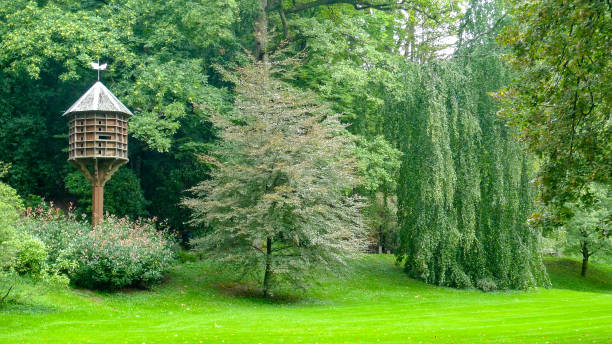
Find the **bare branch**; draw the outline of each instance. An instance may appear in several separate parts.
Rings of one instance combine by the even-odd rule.
[[[3,301],[8,297],[14,286],[14,283],[13,286],[12,284],[6,293],[0,300],[1,301]]]

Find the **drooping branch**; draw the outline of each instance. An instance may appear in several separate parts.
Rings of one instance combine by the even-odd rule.
[[[507,17],[507,13],[505,13],[497,19],[494,24],[490,26],[487,30],[482,32],[478,34],[466,41],[460,44],[464,45],[468,46],[482,38],[485,37],[498,30],[500,26]]]
[[[337,4],[345,4],[352,5],[356,10],[375,9],[384,11],[401,10],[399,9],[408,10],[413,10],[438,23],[438,17],[427,12],[417,7],[416,5],[412,5],[403,1],[397,1],[389,0],[379,1],[353,0],[315,0],[296,4],[295,1],[292,7],[283,10],[284,12],[290,14],[321,6],[329,6]],[[268,7],[268,11],[278,10],[282,3],[278,2],[272,6]]]
[[[320,6],[328,6],[336,4],[349,4],[358,9],[374,8],[382,10],[391,10],[394,6],[392,2],[386,3],[375,4],[368,1],[356,0],[316,0],[313,1],[295,4],[295,5],[285,10],[288,13],[294,13],[313,8]]]

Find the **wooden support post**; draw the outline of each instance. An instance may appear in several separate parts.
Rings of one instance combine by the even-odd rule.
[[[103,203],[104,185],[92,185],[93,190],[92,195],[92,226],[94,227],[102,222],[104,215]]]
[[[103,222],[104,216],[104,187],[106,183],[119,168],[128,161],[122,160],[105,160],[93,159],[93,161],[89,160],[72,160],[71,163],[81,171],[92,186],[92,215],[91,222],[93,227]],[[89,171],[88,165],[92,167],[93,172]]]

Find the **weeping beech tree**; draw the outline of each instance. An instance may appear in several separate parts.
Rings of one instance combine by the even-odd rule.
[[[397,186],[398,218],[400,245],[397,256],[410,276],[437,285],[488,290],[514,288],[521,289],[550,285],[540,254],[540,233],[527,225],[527,220],[532,212],[535,193],[530,183],[535,177],[535,163],[523,150],[522,144],[514,140],[512,131],[498,115],[499,105],[491,95],[510,81],[510,72],[500,58],[502,52],[495,42],[495,36],[508,20],[502,1],[472,0],[460,24],[457,49],[449,60],[429,60],[418,63],[409,61],[394,62],[393,72],[379,82],[374,79],[366,94],[380,98],[380,108],[372,112],[382,117],[379,131],[403,153]],[[370,112],[360,115],[366,119]]]
[[[406,269],[414,275],[428,282],[445,282],[447,271],[457,271],[454,259],[449,260],[443,258],[455,255],[454,249],[461,238],[456,226],[456,217],[453,205],[453,195],[456,179],[450,145],[449,126],[440,82],[426,73],[418,73],[419,78],[413,85],[413,100],[402,115],[406,116],[402,122],[407,124],[399,146],[405,157],[400,172],[398,195],[399,203],[399,218],[402,225],[402,252],[406,257]],[[430,269],[434,265],[442,266],[442,269]],[[412,225],[407,228],[406,223]]]
[[[399,147],[404,154],[398,185],[398,216],[401,228],[401,247],[398,258],[404,261],[405,270],[412,276],[433,284],[456,287],[477,287],[485,290],[547,286],[549,282],[541,258],[539,248],[540,234],[526,224],[532,207],[533,191],[528,182],[534,177],[532,164],[501,119],[497,118],[497,103],[487,94],[495,90],[504,79],[505,68],[493,56],[490,60],[467,65],[460,61],[436,62],[427,66],[407,65],[403,71],[406,96],[395,107],[400,119]]]
[[[201,238],[191,241],[196,249],[229,266],[233,269],[262,278],[264,296],[269,296],[273,288],[284,281],[295,287],[302,285],[312,268],[330,268],[344,263],[345,259],[365,247],[365,233],[361,212],[362,204],[359,198],[351,196],[359,181],[356,175],[357,163],[354,157],[354,136],[348,134],[336,115],[331,114],[310,95],[296,90],[270,76],[266,61],[250,67],[238,68],[235,80],[237,97],[235,106],[236,112],[232,118],[212,116],[212,123],[218,128],[221,141],[207,161],[213,165],[210,178],[192,189],[193,196],[182,203],[192,210],[192,225],[205,225],[208,229]]]

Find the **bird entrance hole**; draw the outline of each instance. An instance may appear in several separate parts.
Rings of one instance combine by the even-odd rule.
[[[110,140],[111,138],[111,136],[109,135],[99,135],[99,139],[104,140]]]

